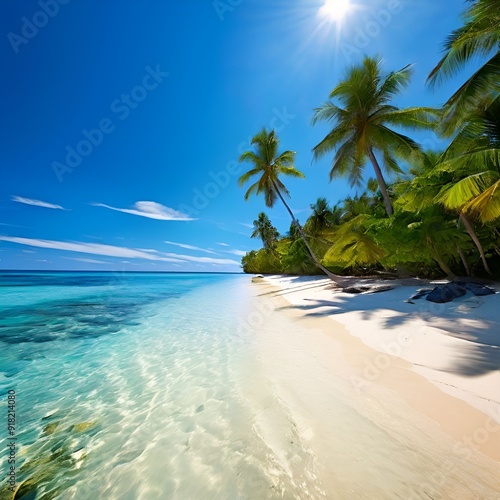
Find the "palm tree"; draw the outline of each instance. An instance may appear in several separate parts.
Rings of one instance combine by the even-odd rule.
[[[400,160],[412,163],[421,156],[420,148],[413,140],[390,127],[422,129],[432,128],[437,111],[429,108],[414,108],[400,109],[390,104],[392,99],[404,89],[409,83],[412,72],[410,65],[383,77],[381,70],[381,59],[366,56],[362,64],[350,68],[345,77],[330,93],[329,100],[314,111],[313,124],[319,121],[329,121],[333,123],[332,131],[313,149],[315,160],[334,149],[336,152],[330,173],[330,180],[338,176],[347,176],[352,186],[359,185],[363,175],[366,162],[370,160],[384,201],[387,214],[391,215],[393,210],[386,183],[377,156],[383,160],[386,172],[403,173],[396,160]],[[333,103],[334,98],[339,104]]]
[[[287,236],[290,239],[291,243],[295,243],[297,240],[301,239],[301,236],[297,229],[297,227],[293,221],[292,220]],[[298,219],[297,222],[299,222]]]
[[[276,245],[277,240],[279,237],[279,233],[275,227],[272,224],[268,216],[263,212],[258,214],[258,219],[253,221],[254,230],[251,235],[251,238],[259,237],[262,241],[264,248],[269,251],[274,249]]]
[[[310,205],[310,207],[313,212],[307,221],[303,229],[314,237],[326,229],[332,226],[333,213],[329,206],[327,199],[323,197],[319,197],[315,203]]]
[[[450,33],[444,45],[445,55],[429,75],[428,82],[433,85],[454,75],[470,61],[477,56],[489,58],[453,95],[445,105],[448,109],[448,120],[455,123],[465,116],[476,101],[486,94],[499,91],[500,86],[499,81],[500,69],[500,12],[498,0],[469,0],[470,6],[463,15],[464,25]],[[453,126],[448,131],[452,132]]]
[[[268,131],[264,128],[253,137],[251,143],[256,151],[246,151],[239,158],[240,162],[251,162],[254,167],[241,176],[238,185],[243,186],[248,180],[255,176],[259,176],[258,180],[247,189],[245,196],[246,201],[253,194],[264,194],[266,207],[272,208],[279,197],[287,210],[301,237],[313,262],[329,277],[340,286],[345,281],[342,277],[334,274],[320,264],[308,243],[301,227],[283,196],[290,196],[289,192],[280,179],[279,175],[286,175],[297,178],[304,178],[304,174],[294,167],[295,152],[288,150],[278,154],[279,140],[274,130]]]
[[[416,248],[423,249],[429,252],[432,257],[449,279],[454,279],[455,275],[448,264],[454,257],[455,249],[460,246],[463,242],[464,235],[458,229],[455,223],[451,221],[434,205],[420,212],[421,220],[408,224],[409,231],[402,234],[403,238],[407,238],[407,243],[414,244]]]
[[[440,200],[447,208],[458,209],[465,213],[470,212],[478,215],[483,222],[488,222],[500,217],[500,95],[493,99],[486,96],[483,100],[483,105],[469,114],[468,120],[460,129],[443,156],[443,166],[456,174],[459,180],[446,186],[441,195]]]
[[[369,230],[370,225],[375,223],[376,219],[372,216],[367,214],[360,214],[349,221],[342,224],[335,233],[335,242],[328,250],[325,255],[325,261],[348,267],[363,266],[376,264],[381,262],[386,254],[385,250],[376,242]]]
[[[461,182],[460,171],[452,168],[443,161],[447,154],[434,151],[427,151],[422,164],[416,169],[411,172],[416,175],[412,180],[399,183],[395,188],[400,195],[396,203],[407,211],[418,213],[438,203],[444,204],[446,208],[458,214],[458,227],[463,226],[479,252],[485,271],[491,274],[486,258],[484,250],[471,222],[463,210],[467,200],[462,200],[461,204],[448,202],[449,193],[455,186]],[[468,266],[465,261],[461,247],[456,248],[463,262],[467,272],[469,274]]]

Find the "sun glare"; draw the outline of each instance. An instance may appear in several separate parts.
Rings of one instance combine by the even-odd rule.
[[[333,22],[341,22],[345,16],[349,11],[351,7],[350,0],[325,0],[325,2],[320,9],[320,14],[327,19]]]

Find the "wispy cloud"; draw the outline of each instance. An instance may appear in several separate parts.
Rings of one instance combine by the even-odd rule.
[[[108,264],[108,262],[98,260],[94,259],[86,258],[78,258],[64,257],[65,259],[70,260],[88,263],[99,264]]]
[[[310,208],[306,208],[298,209],[291,208],[292,212],[294,215],[298,215],[302,213],[309,212],[312,210]]]
[[[18,225],[11,224],[5,223],[0,223],[0,225],[4,226],[15,227],[29,229],[34,229],[33,227]]]
[[[53,209],[66,210],[64,207],[50,203],[39,200],[21,197],[12,195],[12,200],[16,202],[34,206]]]
[[[168,220],[189,221],[196,220],[181,212],[152,201],[137,201],[131,209],[113,207],[102,203],[91,203],[91,205],[98,207],[102,207],[121,212],[158,220]]]
[[[85,235],[81,235],[85,238],[87,238],[99,240],[103,240],[103,238],[98,236],[89,235],[83,234]]]
[[[191,250],[199,251],[211,254],[215,254],[216,256],[216,252],[206,249],[191,245],[188,244],[178,243],[170,241],[165,241],[166,244],[172,245]]]
[[[248,228],[252,228],[253,230],[254,226],[251,224],[238,222],[238,224],[242,225],[243,226]]]
[[[239,256],[244,256],[248,253],[246,251],[235,249],[231,249],[229,250],[224,250],[225,253],[227,253]]]
[[[231,265],[241,265],[237,261],[229,259],[223,259],[207,257],[201,257],[161,252],[151,249],[134,249],[109,245],[93,243],[57,241],[53,240],[34,239],[18,237],[0,236],[0,241],[5,241],[28,246],[89,254],[115,257],[144,259],[144,260],[180,263],[196,262],[204,264]]]
[[[218,245],[225,247],[229,247],[230,246],[226,243],[221,242],[217,242],[217,246]]]
[[[0,236],[0,241],[6,241],[28,246],[52,249],[83,253],[115,257],[132,258],[136,258],[150,260],[159,260],[169,262],[181,262],[181,260],[176,258],[166,257],[150,253],[124,247],[93,243],[71,242],[16,237]]]
[[[227,259],[223,259],[207,257],[202,257],[183,255],[170,253],[166,253],[165,255],[177,258],[189,262],[195,262],[207,264],[230,265],[240,265],[240,263],[234,260]]]

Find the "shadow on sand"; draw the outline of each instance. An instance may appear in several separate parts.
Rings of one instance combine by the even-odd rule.
[[[291,304],[277,308],[277,310],[298,310],[303,312],[305,317],[325,317],[352,312],[358,312],[363,320],[368,321],[375,319],[381,321],[383,329],[392,329],[406,326],[412,327],[411,322],[418,320],[422,326],[439,329],[443,334],[463,340],[464,343],[455,347],[455,358],[451,366],[443,370],[471,377],[477,376],[500,370],[500,321],[495,304],[500,305],[500,294],[483,297],[473,297],[470,293],[450,303],[444,304],[434,304],[422,299],[413,304],[404,301],[415,292],[415,287],[409,286],[378,294],[370,294],[350,295],[332,290],[332,300],[305,299],[305,303],[300,305]],[[259,294],[261,296],[282,296],[286,298],[288,294],[326,287],[323,279],[317,283],[299,283],[291,288],[280,291],[272,291]]]

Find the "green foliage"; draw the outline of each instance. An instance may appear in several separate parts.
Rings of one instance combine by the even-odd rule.
[[[263,194],[265,198],[265,205],[270,208],[273,207],[278,197],[281,195],[289,196],[289,192],[279,178],[280,175],[303,178],[303,173],[298,170],[293,166],[296,153],[288,150],[282,153],[278,153],[279,144],[279,140],[274,130],[269,132],[265,128],[253,137],[251,143],[254,147],[254,151],[247,151],[242,154],[239,159],[240,162],[249,162],[253,164],[253,168],[241,176],[239,180],[239,185],[242,186],[252,177],[259,176],[258,180],[247,189],[244,200],[248,200],[252,194]]]
[[[358,266],[369,265],[375,264],[382,261],[386,254],[385,250],[378,245],[368,229],[372,220],[372,216],[363,215],[359,215],[341,226],[335,234],[335,242],[326,253],[324,258],[326,263],[333,266],[341,266],[347,268]]]
[[[429,82],[433,85],[453,76],[469,62],[478,56],[486,59],[485,63],[450,97],[445,106],[447,114],[446,120],[455,124],[465,118],[475,106],[475,102],[483,96],[491,92],[498,93],[500,86],[499,80],[500,70],[500,12],[498,0],[475,0],[470,2],[470,6],[463,15],[464,25],[451,33],[444,44],[445,54],[429,75]]]
[[[252,251],[246,254],[242,259],[242,263],[244,272],[254,274],[258,273],[271,274],[279,274],[284,272],[281,262],[281,256],[279,252],[270,252],[264,249],[257,251]]]
[[[314,158],[319,158],[335,149],[335,153],[330,174],[330,180],[339,177],[347,177],[352,186],[360,185],[364,175],[366,162],[370,161],[376,174],[378,184],[385,202],[387,213],[392,214],[391,201],[386,189],[386,184],[379,161],[383,162],[382,168],[387,172],[399,174],[403,172],[399,162],[412,164],[421,160],[422,155],[419,145],[409,137],[397,131],[401,129],[429,129],[434,127],[439,111],[429,108],[414,108],[400,109],[391,104],[392,100],[408,86],[412,73],[411,65],[382,76],[382,61],[380,57],[373,58],[366,56],[361,64],[349,68],[344,77],[332,91],[327,102],[315,109],[313,124],[319,121],[332,122],[333,128],[322,141],[313,148]]]
[[[279,233],[273,225],[267,215],[263,212],[260,212],[257,219],[253,221],[254,230],[251,235],[251,238],[257,238],[257,237],[261,239],[265,249],[271,251],[275,248],[277,241],[279,237]]]
[[[261,178],[248,189],[246,197],[254,193],[265,193],[266,205],[271,206],[279,196],[293,219],[288,236],[263,245],[267,250],[252,251],[243,258],[243,268],[248,272],[315,273],[322,264],[349,274],[376,270],[401,271],[424,277],[440,277],[465,273],[477,275],[494,272],[500,277],[500,135],[500,12],[498,0],[470,0],[464,16],[464,25],[451,33],[445,45],[445,55],[428,77],[432,85],[451,76],[478,55],[486,61],[450,98],[442,110],[418,107],[398,110],[391,102],[408,86],[412,72],[411,65],[383,76],[380,58],[365,57],[362,63],[348,69],[344,77],[332,91],[327,102],[315,110],[313,121],[329,121],[332,129],[313,150],[315,159],[334,151],[330,180],[346,176],[354,187],[365,180],[365,166],[371,162],[376,178],[367,179],[365,192],[347,197],[332,208],[326,198],[319,198],[311,206],[312,212],[302,230],[283,198],[289,192],[276,180],[279,174],[302,175],[292,166],[295,153],[288,151],[279,155],[277,138],[264,130],[253,139],[255,151],[244,153],[240,159],[254,163],[254,168],[239,179],[242,183],[257,174]],[[417,143],[401,133],[406,129],[434,129],[450,142],[443,151],[423,151]],[[397,181],[388,185],[382,172],[397,174]]]

